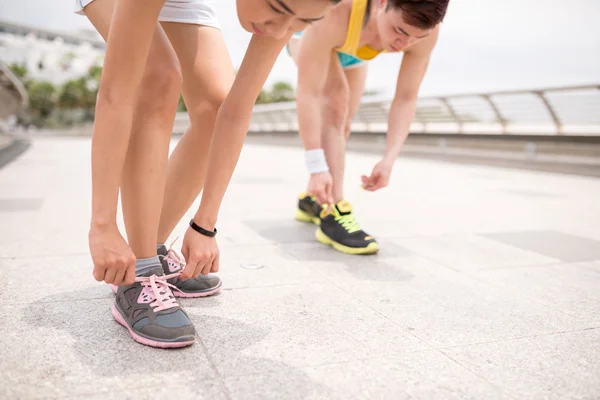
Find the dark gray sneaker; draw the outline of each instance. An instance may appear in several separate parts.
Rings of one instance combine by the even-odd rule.
[[[170,285],[167,281],[171,276],[164,275],[162,268],[155,268],[144,276],[136,277],[134,285],[119,286],[116,293],[115,303],[112,308],[113,317],[122,325],[127,328],[135,341],[149,346],[163,348],[174,348],[192,345],[195,340],[195,329],[187,314],[179,305],[171,290]]]
[[[218,276],[210,274],[208,275],[199,275],[198,277],[185,280],[180,280],[177,275],[167,281],[174,286],[179,290],[173,292],[176,297],[191,298],[205,297],[213,295],[220,291],[222,286],[222,282]],[[162,263],[165,274],[178,274],[185,268],[185,258],[172,248],[167,250],[166,246],[162,245],[156,250]]]

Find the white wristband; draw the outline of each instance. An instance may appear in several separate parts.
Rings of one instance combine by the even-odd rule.
[[[325,157],[324,149],[314,149],[305,151],[305,159],[308,172],[312,174],[315,173],[325,172],[329,170]]]

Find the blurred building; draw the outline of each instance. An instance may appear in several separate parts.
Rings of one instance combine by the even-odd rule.
[[[91,65],[102,65],[105,51],[105,44],[101,37],[94,31],[82,30],[71,33],[57,32],[4,21],[0,21],[0,61],[8,65],[15,63],[25,65],[31,78],[38,80],[47,80],[55,84],[86,74]]]

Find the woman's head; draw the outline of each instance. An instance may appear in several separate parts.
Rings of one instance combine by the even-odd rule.
[[[384,49],[388,51],[401,51],[417,43],[429,35],[443,20],[446,14],[449,0],[380,0],[380,6],[376,13],[379,34],[383,45]]]
[[[290,33],[304,30],[307,25],[323,18],[329,9],[340,0],[237,0],[237,9],[238,17],[242,26],[246,31],[257,34],[269,36],[279,39],[283,38]]]

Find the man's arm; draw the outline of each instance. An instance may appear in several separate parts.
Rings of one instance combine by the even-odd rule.
[[[416,106],[419,89],[427,70],[432,51],[437,41],[439,32],[439,26],[431,35],[407,51],[404,55],[398,77],[395,95],[391,105],[388,117],[387,142],[384,158],[386,162],[394,162],[398,156],[405,141],[409,133],[409,129],[414,117],[416,110]]]
[[[343,18],[344,13],[334,9],[322,20],[308,27],[303,33],[297,57],[298,74],[297,93],[296,98],[299,130],[299,134],[304,146],[305,150],[321,149],[322,113],[325,94],[324,89],[327,78],[334,49],[339,45],[340,37],[340,32],[345,31],[347,23],[343,25]]]

